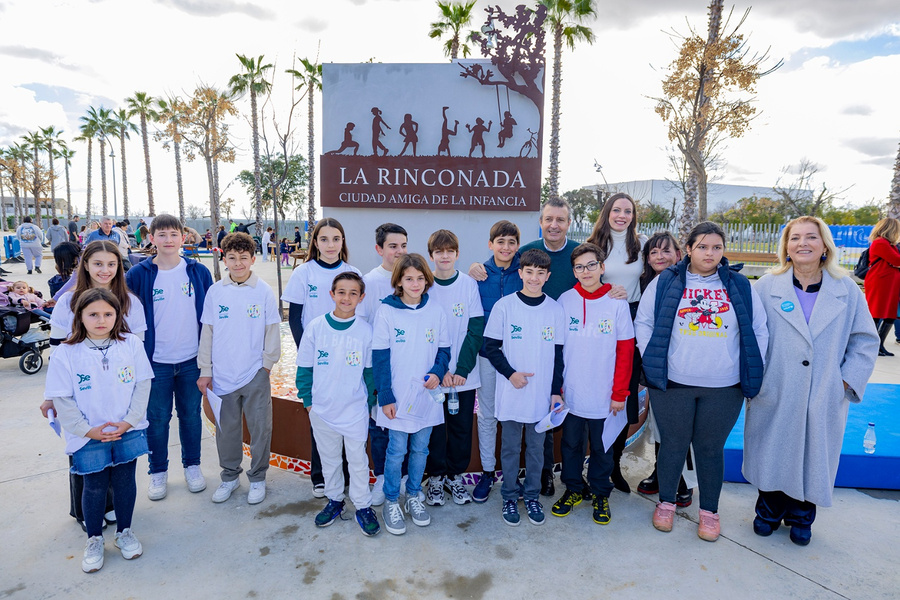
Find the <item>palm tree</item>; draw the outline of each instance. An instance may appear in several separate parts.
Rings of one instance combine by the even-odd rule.
[[[85,215],[86,225],[89,225],[92,217],[92,146],[93,140],[96,134],[96,122],[92,119],[88,117],[81,117],[82,124],[80,127],[80,135],[74,139],[80,141],[87,142],[88,146],[87,151],[87,182],[86,205]]]
[[[472,19],[472,10],[476,2],[472,0],[467,2],[444,2],[438,1],[437,5],[441,12],[442,19],[430,24],[429,37],[433,39],[443,37],[447,32],[451,34],[443,46],[444,53],[453,60],[457,60],[460,48],[464,57],[468,57],[471,52],[470,46],[464,42],[460,45],[460,36],[461,30],[469,25]]]
[[[242,72],[233,76],[229,82],[230,93],[235,96],[239,96],[249,92],[251,104],[252,145],[253,145],[256,235],[262,238],[262,198],[260,169],[257,95],[267,93],[271,88],[271,82],[265,79],[266,72],[272,68],[272,64],[263,65],[264,56],[260,55],[256,60],[237,53],[237,57],[243,68]],[[264,253],[269,250],[263,249]]]
[[[888,215],[893,218],[900,218],[900,149],[898,149],[898,154],[895,162],[890,194],[889,198]]]
[[[92,122],[94,129],[94,135],[98,140],[100,147],[101,184],[102,216],[108,215],[108,208],[107,197],[105,149],[107,139],[111,135],[115,135],[116,129],[111,117],[111,109],[107,109],[101,106],[99,109],[92,107],[89,108],[87,117],[80,117],[83,122]]]
[[[71,164],[71,160],[75,154],[74,150],[69,149],[67,145],[63,140],[58,140],[59,149],[56,155],[65,160],[64,161],[66,184],[66,199],[67,219],[72,221],[73,213],[71,199],[70,176],[69,169]]]
[[[164,130],[153,135],[156,141],[171,139],[175,158],[177,190],[178,194],[179,218],[183,223],[185,219],[185,213],[181,159],[182,128],[185,120],[186,106],[180,98],[170,97],[169,99],[157,99],[158,111],[158,120],[164,124]],[[164,148],[168,148],[168,142],[164,142]]]
[[[42,221],[42,204],[41,197],[42,187],[39,154],[40,150],[44,147],[45,141],[40,131],[35,131],[22,136],[26,149],[30,151],[32,156],[32,192],[34,200],[35,212],[35,223],[38,228],[43,228]]]
[[[302,71],[292,69],[285,71],[298,80],[297,90],[304,90],[308,97],[308,210],[307,221],[308,231],[312,231],[315,221],[316,205],[314,196],[315,184],[314,127],[314,99],[315,91],[321,90],[322,86],[321,82],[322,68],[321,64],[313,64],[306,57],[299,60],[303,67]]]
[[[539,0],[547,9],[544,25],[553,35],[554,48],[552,89],[550,147],[550,160],[548,178],[550,198],[559,198],[559,161],[560,99],[562,75],[561,55],[563,42],[573,51],[576,43],[583,41],[592,44],[595,39],[594,31],[581,23],[596,16],[595,0]]]
[[[40,129],[44,140],[49,162],[51,215],[55,218],[57,215],[55,199],[55,182],[54,159],[59,155],[54,149],[54,144],[60,145],[64,143],[60,138],[62,131],[55,129],[53,125]]]
[[[155,206],[153,194],[149,149],[147,122],[158,120],[158,114],[154,107],[155,99],[144,92],[135,92],[134,96],[126,99],[129,109],[129,116],[140,115],[140,126],[141,130],[144,154],[148,199],[148,208],[150,216],[155,216]]]
[[[116,136],[120,141],[122,183],[123,195],[123,218],[128,220],[129,210],[127,184],[126,154],[125,149],[125,140],[130,138],[130,132],[138,133],[138,128],[129,119],[130,113],[125,109],[121,109],[113,113],[112,119],[113,123],[117,130]]]

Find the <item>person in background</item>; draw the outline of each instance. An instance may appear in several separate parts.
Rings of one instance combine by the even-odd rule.
[[[819,218],[804,216],[791,221],[784,227],[778,247],[778,265],[756,283],[755,288],[766,311],[769,339],[760,394],[747,404],[744,429],[743,475],[759,491],[753,528],[756,535],[769,536],[783,523],[790,527],[790,540],[798,545],[808,545],[817,506],[830,506],[850,403],[859,403],[875,365],[879,341],[862,292],[838,261],[839,254],[827,225]]]
[[[51,296],[57,300],[57,295],[70,280],[77,266],[81,251],[80,246],[74,242],[63,242],[56,247],[53,252],[57,274],[52,277],[48,280]]]
[[[27,274],[31,275],[33,270],[41,273],[43,233],[40,228],[33,224],[31,216],[25,216],[22,224],[16,229],[16,236],[25,259]]]
[[[900,240],[900,221],[889,217],[880,220],[874,227],[870,235],[871,244],[869,250],[869,267],[864,283],[865,295],[869,310],[876,323],[880,340],[879,356],[895,356],[884,348],[884,343],[897,315],[897,305],[900,298],[900,251],[896,248]]]
[[[68,223],[69,241],[77,243],[80,229],[79,225],[79,221],[80,217],[76,213]]]
[[[52,223],[48,230],[48,237],[50,241],[50,246],[51,250],[55,249],[60,244],[68,240],[69,234],[67,228],[62,226],[57,218],[54,217],[51,222]]]

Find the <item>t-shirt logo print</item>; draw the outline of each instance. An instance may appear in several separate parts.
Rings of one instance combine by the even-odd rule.
[[[457,317],[462,317],[464,314],[464,306],[460,303],[456,303],[452,308],[452,314]]]
[[[79,379],[78,386],[80,391],[84,391],[92,389],[90,382],[90,375],[80,374],[81,373],[76,373]]]
[[[311,284],[307,284],[308,286],[308,292],[309,298],[318,298],[317,287],[316,285]]]
[[[542,339],[546,341],[554,341],[554,328],[551,326],[547,326],[542,329]]]
[[[511,326],[511,334],[510,336],[512,340],[520,340],[523,338],[522,327],[514,324],[510,324]]]
[[[121,383],[126,384],[130,383],[134,381],[134,369],[130,366],[126,366],[121,368],[118,372],[118,379]]]
[[[608,319],[603,319],[599,321],[598,327],[600,334],[608,334],[612,333],[612,321]]]
[[[181,290],[183,294],[184,295],[189,296],[189,297],[193,295],[193,286],[191,282],[186,282],[181,285]]]
[[[361,363],[361,353],[354,350],[352,350],[347,353],[346,358],[346,362],[348,366],[354,367],[358,367]]]
[[[165,300],[164,295],[164,290],[162,289],[157,288],[153,288],[153,292],[152,299],[153,297],[153,302],[156,302]]]
[[[329,355],[328,351],[318,350],[317,365],[322,366],[326,366],[329,364],[328,359]]]
[[[435,339],[435,334],[434,329],[430,328],[429,328],[425,330],[425,338],[426,342],[430,343],[434,343]]]
[[[219,309],[218,318],[221,319],[226,319],[228,318],[228,314],[229,306],[219,305]]]
[[[570,317],[569,327],[569,331],[577,331],[580,321],[579,319],[574,317]]]
[[[688,325],[689,329],[696,331],[701,328],[708,329],[718,329],[722,327],[722,319],[717,315],[730,310],[730,305],[726,302],[715,300],[711,300],[702,294],[697,294],[690,302],[691,306],[683,308],[678,311],[678,316],[689,321]]]
[[[247,306],[247,313],[249,317],[254,319],[259,318],[261,313],[261,309],[259,304],[251,304]]]
[[[395,343],[405,343],[405,330],[397,328],[395,328]]]

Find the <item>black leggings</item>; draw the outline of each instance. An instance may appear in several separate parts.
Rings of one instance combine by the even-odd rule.
[[[100,472],[83,475],[84,485],[82,496],[82,506],[88,536],[92,537],[102,535],[103,518],[106,511],[106,500],[107,490],[112,486],[118,533],[131,527],[132,518],[136,499],[136,484],[135,479],[136,459],[130,462],[106,468]]]
[[[689,446],[693,444],[700,495],[699,508],[716,513],[724,476],[724,445],[739,416],[743,401],[743,395],[739,387],[718,388],[676,387],[670,382],[667,391],[653,389],[654,413],[660,436],[660,448],[658,462],[659,498],[661,502],[675,503],[679,480]]]

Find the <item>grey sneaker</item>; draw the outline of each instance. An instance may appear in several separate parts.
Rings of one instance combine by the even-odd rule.
[[[85,573],[90,573],[98,571],[102,568],[104,561],[104,540],[102,536],[94,536],[88,538],[85,546],[82,564],[82,568]]]
[[[463,483],[461,476],[458,475],[445,478],[444,483],[445,490],[449,491],[454,503],[458,505],[463,505],[472,502],[472,498]]]
[[[408,498],[405,504],[406,512],[410,515],[412,520],[415,525],[422,527],[426,526],[430,524],[430,517],[425,508],[423,501],[425,495],[420,492],[416,495]]]
[[[148,498],[153,501],[164,499],[167,494],[167,478],[168,474],[165,470],[164,472],[154,473],[150,474],[150,483],[148,489]]]
[[[385,525],[385,529],[390,533],[394,535],[403,535],[406,531],[406,527],[402,509],[398,501],[392,501],[386,500],[383,509],[383,518]]]
[[[235,480],[221,483],[212,496],[212,501],[215,503],[221,503],[227,501],[230,497],[233,491],[238,488],[240,484],[238,479]]]
[[[253,505],[261,503],[266,498],[266,484],[265,480],[260,482],[251,482],[247,500],[249,504]]]
[[[120,550],[122,555],[127,561],[138,557],[142,555],[142,545],[133,533],[131,528],[126,528],[121,532],[117,532],[115,538],[115,544]]]
[[[189,491],[192,493],[198,493],[205,490],[207,486],[205,478],[201,470],[199,465],[194,465],[184,468],[184,477],[187,483]]]
[[[371,491],[372,497],[372,506],[381,506],[385,500],[385,496],[383,490],[384,479],[384,475],[378,475],[374,484]]]
[[[444,477],[441,476],[429,477],[428,492],[424,501],[430,506],[442,506],[445,504],[444,487]]]

